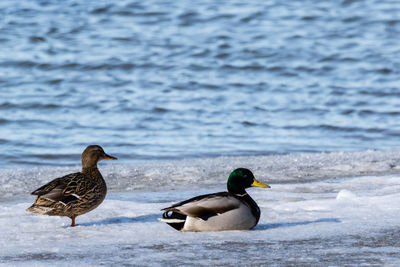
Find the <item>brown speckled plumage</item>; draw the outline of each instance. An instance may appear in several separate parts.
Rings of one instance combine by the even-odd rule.
[[[53,180],[31,193],[38,196],[33,205],[26,210],[30,212],[40,214],[44,214],[52,216],[66,216],[72,219],[71,227],[75,225],[75,217],[88,212],[94,209],[102,203],[106,195],[107,189],[106,184],[102,176],[97,167],[97,162],[103,159],[110,159],[115,160],[116,158],[106,154],[100,146],[92,145],[86,148],[82,155],[82,172],[73,173]]]

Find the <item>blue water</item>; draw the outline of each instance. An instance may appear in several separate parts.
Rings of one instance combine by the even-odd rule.
[[[79,155],[88,144],[101,144],[107,152],[120,158],[121,162],[220,156],[224,155],[259,155],[330,151],[360,151],[368,149],[399,149],[400,125],[400,44],[400,6],[398,1],[276,1],[73,1],[5,0],[0,3],[0,168],[79,165]]]

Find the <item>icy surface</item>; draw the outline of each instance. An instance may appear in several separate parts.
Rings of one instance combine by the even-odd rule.
[[[201,182],[190,189],[162,190],[153,191],[148,184],[146,189],[129,192],[111,192],[100,207],[93,211],[77,218],[78,227],[69,228],[70,220],[66,218],[32,215],[25,212],[25,208],[29,206],[33,198],[27,196],[9,201],[3,201],[0,210],[0,264],[16,266],[67,266],[132,265],[149,266],[194,265],[198,266],[223,265],[239,266],[248,265],[310,265],[317,266],[370,265],[381,266],[386,264],[395,265],[400,263],[399,249],[400,245],[400,175],[386,175],[299,181],[271,182],[272,189],[251,188],[247,190],[260,206],[262,214],[260,221],[254,230],[201,233],[181,233],[156,219],[161,215],[160,209],[178,201],[200,194],[224,190],[224,185],[209,186],[205,190]]]
[[[252,170],[258,179],[271,183],[307,182],[342,177],[373,175],[400,174],[400,150],[378,151],[369,150],[361,152],[347,152],[279,155],[271,156],[237,157],[224,157],[167,161],[160,161],[140,162],[133,164],[118,164],[118,161],[114,162],[103,161],[99,163],[99,167],[107,183],[109,190],[114,191],[135,191],[139,190],[152,191],[162,191],[168,189],[193,189],[199,186],[207,188],[224,185],[230,172],[237,167],[246,167]],[[0,200],[11,199],[19,195],[27,195],[41,185],[53,179],[69,173],[80,171],[80,166],[69,167],[18,169],[0,170]]]

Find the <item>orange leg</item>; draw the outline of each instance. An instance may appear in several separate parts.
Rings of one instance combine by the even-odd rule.
[[[74,217],[71,217],[72,222],[71,223],[71,227],[74,227],[75,225],[75,217],[77,216],[72,216]]]

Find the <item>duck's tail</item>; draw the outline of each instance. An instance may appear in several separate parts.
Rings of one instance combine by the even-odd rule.
[[[54,204],[55,202],[49,199],[38,197],[35,201],[30,207],[25,210],[27,211],[36,214],[48,214],[52,211],[54,210]]]
[[[49,207],[43,206],[41,206],[33,204],[33,205],[26,209],[26,211],[36,214],[46,214],[54,209]]]
[[[171,211],[167,211],[163,213],[162,218],[158,218],[159,221],[167,223],[169,225],[179,231],[183,228],[185,223],[186,219],[187,216],[176,212]]]

